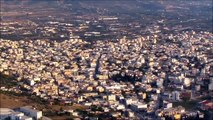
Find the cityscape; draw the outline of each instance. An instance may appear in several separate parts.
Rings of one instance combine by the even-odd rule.
[[[212,0],[204,0],[202,1],[194,0],[113,0],[29,0],[1,0],[0,47],[0,120],[213,120],[213,46],[213,11]]]

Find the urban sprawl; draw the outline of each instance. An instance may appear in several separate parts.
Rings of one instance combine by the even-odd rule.
[[[14,41],[3,39],[0,40],[0,72],[7,75],[15,76],[18,83],[16,87],[8,88],[1,85],[1,91],[11,91],[17,93],[21,93],[34,94],[51,105],[56,104],[66,105],[79,104],[87,108],[81,111],[69,109],[61,111],[70,113],[76,118],[85,119],[89,119],[98,117],[104,119],[160,119],[167,118],[176,119],[193,118],[204,119],[210,114],[212,114],[213,102],[207,98],[212,95],[213,85],[213,57],[212,55],[213,37],[212,33],[206,32],[185,31],[177,34],[169,34],[161,35],[154,33],[151,35],[138,36],[132,40],[125,37],[116,40],[84,41],[78,36],[71,34],[69,39],[64,41],[44,40],[24,40]],[[23,107],[19,109],[25,113],[26,110],[39,112],[38,116],[28,115],[38,119],[42,115],[41,111],[32,110],[32,108],[27,107]],[[194,101],[194,108],[186,108],[182,103],[187,102]]]
[[[103,120],[213,120],[213,48],[212,9],[212,0],[108,0],[0,0],[0,120]]]

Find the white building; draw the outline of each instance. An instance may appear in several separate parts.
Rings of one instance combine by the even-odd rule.
[[[164,109],[172,108],[173,106],[173,104],[172,103],[167,101],[163,101],[163,105]]]
[[[135,103],[139,102],[138,101],[137,99],[127,98],[129,99],[125,99],[125,104],[128,105]]]
[[[117,110],[124,110],[125,108],[125,106],[121,104],[120,103],[117,107]]]
[[[12,116],[15,111],[11,110],[13,109],[4,108],[0,108],[0,119],[3,120],[7,118],[11,118],[12,120]],[[13,118],[13,120],[14,120],[14,119]]]
[[[20,110],[22,112],[31,117],[35,118],[36,119],[40,119],[42,116],[42,111],[39,111],[34,109],[30,106],[23,106],[25,107],[21,107]]]
[[[191,85],[191,80],[189,78],[185,78],[183,82],[184,82],[184,85],[188,87],[189,86]]]
[[[20,112],[17,112],[11,109],[7,108],[0,108],[0,120],[10,119],[11,120],[33,120],[32,117],[26,116],[25,117],[24,113]]]
[[[114,95],[109,95],[108,97],[108,101],[116,101],[116,96]]]
[[[143,109],[147,109],[148,105],[145,103],[138,102],[136,103],[131,104],[131,108],[135,111]]]

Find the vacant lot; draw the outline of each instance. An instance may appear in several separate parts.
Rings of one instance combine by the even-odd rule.
[[[0,93],[0,107],[5,108],[5,107],[8,108],[16,108],[28,105],[33,106],[35,106],[41,109],[43,107],[45,106],[43,105],[44,106],[34,103],[32,100],[27,99],[27,97],[23,96],[19,97],[21,96],[7,95],[6,95],[2,93]]]

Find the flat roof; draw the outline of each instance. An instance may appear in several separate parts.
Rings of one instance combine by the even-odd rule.
[[[14,110],[7,108],[0,108],[0,115],[6,115],[14,113]]]
[[[24,109],[29,111],[32,112],[43,112],[35,109],[31,106],[23,106],[25,107],[20,107],[20,109]]]
[[[22,116],[20,120],[31,119],[32,120],[32,117],[26,116]]]

